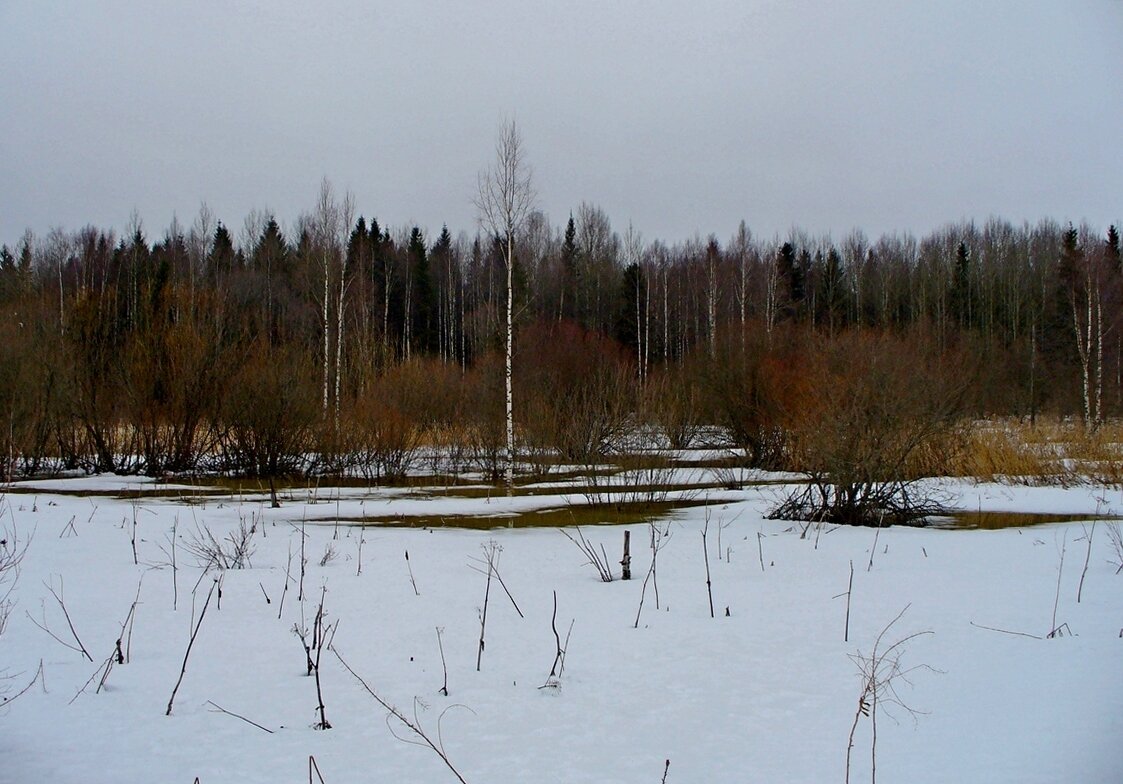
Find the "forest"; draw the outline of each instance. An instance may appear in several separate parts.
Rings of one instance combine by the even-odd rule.
[[[744,221],[727,240],[711,235],[669,245],[616,227],[599,207],[583,202],[560,225],[532,210],[513,235],[514,409],[521,472],[562,464],[592,465],[633,448],[636,433],[677,450],[714,439],[733,448],[744,466],[813,471],[832,447],[850,453],[855,432],[889,461],[884,473],[956,474],[950,446],[934,458],[933,441],[979,419],[1033,422],[1041,415],[1070,419],[1091,431],[1123,410],[1123,278],[1118,231],[1046,220],[1018,226],[1000,219],[952,223],[921,237],[898,233],[871,239],[857,229],[839,240],[794,229],[785,237],[759,238]],[[361,215],[324,180],[315,207],[285,228],[268,212],[252,212],[236,230],[203,206],[192,223],[149,232],[137,216],[122,235],[93,226],[25,237],[0,251],[0,413],[7,478],[72,470],[166,474],[220,471],[260,477],[353,474],[375,482],[401,479],[426,450],[441,449],[445,472],[480,471],[498,482],[504,461],[503,356],[506,298],[504,237],[484,230],[427,233],[417,226],[392,227]]]

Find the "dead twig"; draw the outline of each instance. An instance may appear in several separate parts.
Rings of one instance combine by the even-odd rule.
[[[1059,558],[1057,583],[1050,630],[1046,637],[1051,639],[1057,636],[1059,630],[1056,621],[1063,570],[1063,566],[1067,543],[1067,529],[1063,535]]]
[[[170,716],[172,712],[174,699],[185,675],[188,659],[194,643],[198,634],[212,595],[217,585],[217,580],[214,580],[207,596],[199,617],[192,631],[185,653],[180,672],[175,685],[170,696],[165,715]]]
[[[28,614],[28,618],[38,627],[47,633],[54,639],[69,649],[78,651],[92,663],[93,660],[78,635],[64,601],[64,588],[63,579],[59,575],[59,587],[57,592],[52,584],[43,583],[55,600],[62,612],[75,643],[74,645],[67,643],[52,632],[46,627],[45,610],[43,625],[38,622]]]
[[[911,633],[882,649],[882,642],[888,632],[900,619],[911,605],[907,605],[897,616],[884,627],[875,640],[871,653],[867,656],[859,652],[849,656],[857,667],[862,683],[862,689],[848,738],[846,758],[845,783],[850,784],[851,757],[856,729],[861,718],[868,717],[871,722],[871,784],[876,782],[877,721],[879,707],[883,704],[896,706],[906,711],[915,721],[920,712],[909,706],[901,697],[897,689],[898,680],[909,684],[909,674],[920,669],[934,669],[924,664],[906,668],[902,666],[901,659],[907,643],[921,636],[934,633],[930,630]]]
[[[401,711],[378,695],[368,683],[351,668],[335,648],[331,645],[330,650],[344,668],[363,688],[374,700],[388,712],[387,720],[391,733],[399,740],[429,749],[436,754],[461,784],[468,784],[464,778],[451,762],[444,748],[440,728],[440,723],[446,713],[453,708],[459,707],[471,711],[467,706],[457,704],[451,705],[442,712],[438,720],[437,741],[433,741],[423,728],[416,714],[416,710],[412,721]],[[389,723],[390,718],[395,719],[417,739],[404,738],[396,733]]]
[[[975,623],[972,621],[969,623],[977,628],[1015,636],[1022,636],[1037,640],[1044,639],[1040,636],[1016,631],[1007,630]]]
[[[272,734],[274,731],[246,717],[223,708],[212,701],[208,700],[206,704],[213,706],[215,710],[211,712],[216,712],[231,716],[249,724],[268,733]]]
[[[602,545],[600,551],[585,537],[579,526],[575,526],[576,537],[563,529],[559,529],[586,557],[587,563],[595,568],[602,582],[611,582],[615,579],[611,569],[610,562]]]
[[[1078,588],[1077,603],[1081,602],[1082,590],[1089,564],[1093,538],[1097,521],[1093,521],[1090,530],[1082,525],[1087,543],[1086,557]]]
[[[43,660],[41,659],[35,675],[30,682],[17,693],[10,697],[4,697],[0,698],[0,706],[6,706],[22,696],[32,688],[36,682],[44,679],[44,669]]]
[[[438,641],[438,645],[442,664],[443,676],[443,684],[440,693],[444,696],[448,696],[449,694],[447,683],[448,678],[447,673],[447,667],[445,657],[443,650],[442,633],[442,627],[435,627]]]

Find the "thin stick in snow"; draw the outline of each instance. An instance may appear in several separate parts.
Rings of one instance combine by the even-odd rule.
[[[848,642],[848,633],[852,587],[854,570],[853,569],[853,561],[850,559],[850,571],[848,585],[848,590],[831,598],[837,599],[842,596],[846,596],[847,600],[846,607],[844,634],[844,642]]]
[[[212,701],[208,700],[206,704],[213,706],[215,712],[225,714],[241,720],[270,734],[273,734],[273,730],[269,729],[258,723],[239,714],[226,710]]]
[[[875,536],[873,544],[870,550],[870,556],[867,568],[867,572],[871,571],[873,564],[879,537],[883,516],[879,521],[875,531]]]
[[[1059,600],[1064,558],[1067,544],[1067,531],[1065,531],[1062,541],[1062,546],[1059,559],[1057,583],[1051,623],[1051,630],[1045,637],[1052,638],[1058,636],[1059,629],[1056,623],[1056,618]]]
[[[362,570],[362,552],[365,541],[365,528],[360,528],[360,536],[358,542],[358,546],[357,569],[356,576],[361,576]]]
[[[64,590],[63,580],[60,574],[59,579],[60,584],[57,593],[52,584],[43,583],[44,585],[55,599],[61,609],[71,634],[77,646],[70,645],[59,638],[51,632],[43,625],[41,625],[28,615],[34,624],[45,631],[54,639],[67,647],[80,652],[86,657],[88,661],[93,662],[92,658],[79,637],[65,605],[63,596]]]
[[[217,585],[217,580],[213,581],[202,610],[190,637],[178,678],[171,694],[165,715],[171,716],[174,700],[185,674],[189,655],[200,628],[212,595]]]
[[[173,525],[171,537],[171,545],[170,549],[173,580],[173,611],[177,611],[178,601],[178,574],[176,556],[176,547],[178,520],[178,513],[173,520]]]
[[[309,784],[314,784],[313,779],[313,772],[319,781],[319,784],[326,784],[326,783],[322,775],[314,758],[311,754],[309,757]]]
[[[555,658],[552,664],[550,674],[540,689],[550,688],[559,689],[564,671],[566,653],[573,626],[572,619],[564,644],[561,639],[556,626],[557,602],[556,589],[553,593],[553,610],[551,620],[551,628],[555,638],[556,650]]]
[[[42,658],[33,679],[29,683],[13,696],[0,698],[0,706],[6,706],[17,699],[22,696],[32,688],[37,681],[42,681],[44,685],[44,693],[46,693],[44,669]]]
[[[122,627],[122,636],[126,639],[123,663],[128,664],[131,658],[131,640],[134,624],[135,626],[136,609],[138,605],[143,581],[143,573],[138,583],[138,588],[135,597],[125,621]],[[117,644],[120,645],[120,637]]]
[[[291,563],[292,555],[291,540],[289,541],[288,554],[284,582],[278,609],[278,620],[280,620],[283,610],[284,599],[287,593],[289,583],[291,582]]]
[[[1033,639],[1041,640],[1043,638],[1039,636],[1021,632],[1007,630],[999,628],[982,625],[972,621],[969,623],[977,628],[1010,635],[1027,637]]]
[[[712,585],[708,557],[707,537],[709,521],[707,514],[705,525],[701,533],[703,544],[705,568],[706,572],[706,584],[709,603],[710,614],[711,618],[715,617],[712,593]]]
[[[599,554],[592,543],[585,537],[579,526],[574,526],[576,533],[576,538],[567,531],[561,529],[562,533],[585,554],[588,563],[595,568],[602,582],[612,582],[614,578],[611,569],[609,560],[602,545]]]
[[[849,656],[857,667],[862,680],[862,688],[848,738],[845,767],[845,783],[850,783],[851,759],[855,735],[860,718],[864,716],[871,719],[871,782],[876,782],[877,716],[880,702],[899,706],[915,719],[917,712],[903,701],[895,687],[898,680],[908,681],[909,674],[919,669],[933,669],[924,664],[906,668],[901,666],[901,658],[905,651],[905,645],[910,641],[933,632],[928,630],[910,634],[882,649],[881,644],[884,637],[911,606],[907,606],[884,627],[876,639],[871,653],[867,656],[859,652]]]
[[[521,619],[525,617],[505,583],[498,568],[499,555],[502,551],[502,547],[496,546],[496,552],[491,568],[492,573],[499,583],[508,597]],[[485,574],[485,570],[470,565],[471,568],[481,574]],[[477,563],[484,563],[482,560],[473,558]]]
[[[405,553],[405,561],[406,561],[410,579],[415,595],[419,597],[420,595],[412,569],[408,552],[408,549]]]
[[[298,590],[298,601],[304,602],[303,586],[307,560],[305,556],[305,544],[306,540],[305,527],[305,520],[302,516],[300,533],[301,537],[300,562],[300,576]]]
[[[493,541],[484,546],[487,570],[487,577],[484,602],[480,616],[481,622],[481,628],[478,646],[477,661],[477,673],[481,668],[482,656],[485,646],[485,634],[486,622],[491,580],[494,568],[495,553],[497,549],[497,544]]]
[[[1092,525],[1090,530],[1083,526],[1087,542],[1086,558],[1078,587],[1077,604],[1081,601],[1082,590],[1089,563],[1093,537],[1097,521],[1093,521]]]
[[[461,784],[468,784],[448,758],[443,746],[440,735],[440,717],[438,721],[438,730],[437,739],[435,743],[424,730],[416,716],[412,722],[398,709],[378,695],[347,663],[333,646],[329,649],[348,673],[355,678],[368,694],[414,735],[419,739],[415,741],[410,741],[398,735],[391,730],[395,737],[406,742],[411,742],[430,749],[439,757]],[[453,705],[445,709],[445,713],[453,707],[467,707],[460,705]],[[445,715],[442,711],[441,718]]]
[[[443,676],[443,684],[440,692],[444,697],[449,695],[447,683],[447,667],[445,657],[443,650],[442,633],[442,627],[435,627],[438,641],[438,645],[442,664]]]
[[[758,531],[758,555],[762,572],[762,574],[765,570],[763,559],[762,547],[763,533]]]

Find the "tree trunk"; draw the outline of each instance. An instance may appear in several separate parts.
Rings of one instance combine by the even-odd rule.
[[[505,373],[505,401],[507,462],[505,480],[508,495],[513,494],[513,483],[515,460],[514,424],[513,409],[513,265],[514,259],[513,232],[507,232],[507,281]]]

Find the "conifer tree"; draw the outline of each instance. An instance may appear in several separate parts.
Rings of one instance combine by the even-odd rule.
[[[1108,229],[1107,236],[1105,243],[1105,250],[1108,261],[1112,268],[1116,273],[1123,272],[1123,267],[1121,267],[1121,257],[1120,240],[1118,232],[1115,226],[1111,225]]]
[[[577,265],[578,261],[578,251],[576,243],[576,231],[575,222],[571,212],[565,230],[561,253],[562,279],[559,313],[559,319],[575,319],[577,312],[576,294],[578,289],[577,281],[578,273]]]

